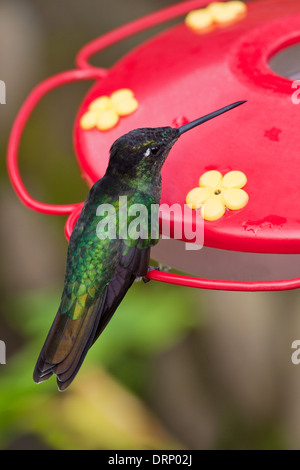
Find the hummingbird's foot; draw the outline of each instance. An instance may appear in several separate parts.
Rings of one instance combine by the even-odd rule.
[[[166,272],[170,272],[172,268],[171,266],[167,266],[161,263],[160,262],[157,269],[160,271]]]
[[[160,263],[159,263],[158,267],[149,266],[148,268],[148,272],[150,272],[154,270],[159,271],[168,272],[172,269],[171,268],[170,266],[166,266]],[[150,281],[150,279],[146,277],[143,277],[142,279],[144,283],[146,283]]]
[[[147,271],[148,273],[154,270],[159,271],[168,272],[172,269],[171,268],[170,266],[166,266],[162,264],[160,264],[156,267],[157,266],[149,266]],[[138,277],[134,280],[137,282],[143,281],[144,283],[148,283],[151,279],[145,276],[140,276],[142,277]]]
[[[149,266],[148,269],[148,273],[154,270],[160,271],[160,267]],[[150,279],[145,276],[143,276],[142,279],[144,283],[146,283],[150,281],[152,279]]]

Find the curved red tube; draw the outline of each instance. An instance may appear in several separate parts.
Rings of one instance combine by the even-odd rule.
[[[76,63],[79,69],[83,69],[94,68],[89,62],[89,58],[96,53],[120,41],[140,32],[165,22],[181,16],[187,13],[191,10],[207,6],[212,1],[202,0],[189,0],[171,6],[150,14],[126,24],[91,41],[81,48],[76,57]]]
[[[287,280],[265,281],[254,281],[218,280],[197,278],[193,277],[159,271],[153,270],[148,273],[146,277],[152,280],[183,286],[197,288],[215,290],[238,291],[252,292],[257,291],[279,291],[296,289],[300,287],[300,278],[289,279]]]
[[[7,161],[8,173],[12,184],[17,194],[23,203],[30,208],[39,212],[50,214],[67,214],[72,212],[76,204],[60,205],[47,204],[36,200],[30,196],[24,185],[19,171],[18,162],[18,154],[21,137],[26,124],[33,110],[40,100],[50,91],[60,86],[76,81],[82,80],[103,78],[105,71],[96,69],[80,70],[74,70],[66,71],[53,76],[45,80],[36,86],[29,95],[23,104],[14,122],[9,138],[7,154]]]

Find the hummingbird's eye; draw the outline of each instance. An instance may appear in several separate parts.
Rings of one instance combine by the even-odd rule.
[[[152,155],[156,155],[159,151],[159,147],[158,146],[155,146],[151,147],[151,153]]]

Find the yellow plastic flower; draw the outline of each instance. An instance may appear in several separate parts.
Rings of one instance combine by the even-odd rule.
[[[186,25],[195,32],[206,33],[212,30],[216,26],[222,26],[227,25],[239,20],[244,17],[247,11],[247,7],[245,3],[241,1],[229,1],[227,2],[213,2],[205,8],[203,8],[189,12],[185,20]]]
[[[133,113],[138,107],[138,102],[135,98],[132,90],[124,88],[125,89],[120,89],[114,92],[110,96],[101,96],[90,103],[88,110],[85,114],[83,114],[80,120],[80,126],[86,130],[91,129],[95,127],[99,130],[104,131],[112,128],[118,123],[121,116],[125,116]]]
[[[247,184],[247,177],[242,171],[230,171],[223,176],[219,171],[215,170],[204,172],[199,180],[199,187],[194,188],[186,195],[186,204],[192,209],[200,209],[202,217],[206,220],[212,221],[218,219],[224,215],[226,208],[233,210],[238,210],[244,208],[248,202],[249,196],[242,188]]]

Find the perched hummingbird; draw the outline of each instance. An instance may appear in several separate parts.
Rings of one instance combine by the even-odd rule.
[[[94,184],[89,193],[77,222],[71,235],[68,248],[64,286],[60,306],[39,357],[34,372],[34,380],[38,383],[46,380],[53,374],[57,375],[58,390],[65,390],[74,379],[89,349],[104,329],[136,277],[145,277],[148,271],[150,255],[150,247],[158,243],[158,238],[152,238],[150,229],[146,238],[121,238],[119,233],[121,226],[117,227],[115,237],[108,237],[103,233],[99,233],[99,218],[96,210],[103,204],[109,204],[118,209],[121,196],[126,196],[128,206],[135,204],[143,204],[150,212],[151,204],[160,204],[161,190],[161,169],[173,145],[182,134],[203,123],[246,102],[239,101],[193,121],[178,128],[167,127],[135,129],[117,139],[111,147],[109,163],[105,175]],[[149,226],[151,222],[149,218],[145,223]]]

